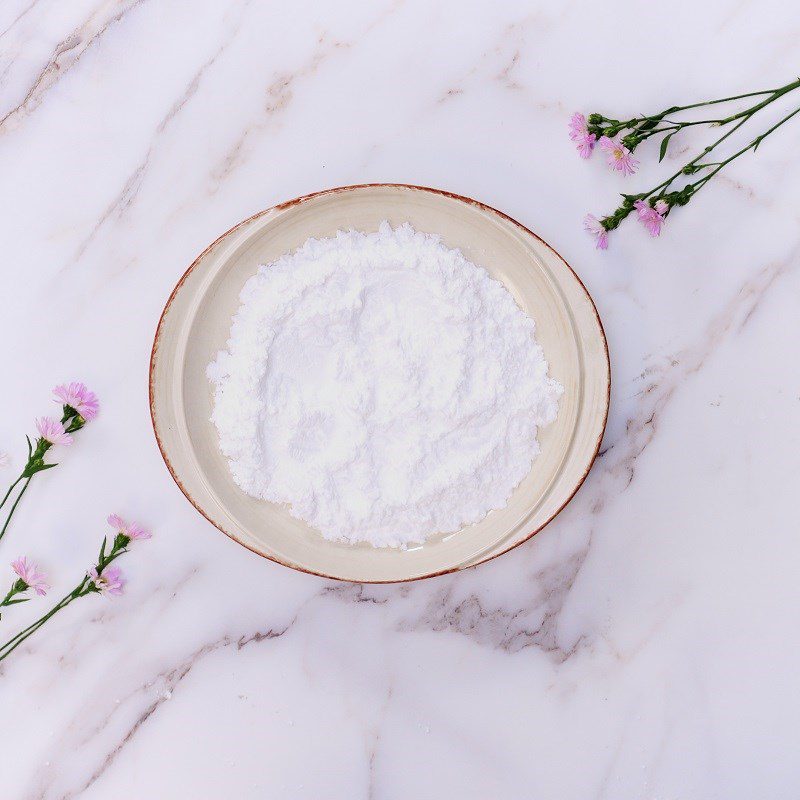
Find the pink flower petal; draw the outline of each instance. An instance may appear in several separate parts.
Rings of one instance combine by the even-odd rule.
[[[34,562],[28,561],[27,557],[23,556],[11,562],[12,568],[21,580],[26,584],[28,588],[32,588],[38,595],[44,596],[50,587],[46,580],[46,575],[39,571],[38,567]]]
[[[117,533],[125,535],[131,540],[142,540],[152,538],[151,532],[135,522],[129,523],[125,521],[122,517],[116,514],[112,514],[107,519],[108,522]]]
[[[584,219],[583,224],[586,231],[595,238],[595,245],[597,249],[605,250],[608,246],[608,232],[599,220],[593,214],[587,214]]]
[[[607,163],[613,170],[621,172],[626,176],[634,174],[638,166],[639,162],[633,156],[629,150],[620,142],[613,140],[607,136],[602,136],[598,143],[600,147],[607,155]]]
[[[36,419],[35,423],[39,436],[51,444],[69,446],[72,442],[72,436],[65,432],[63,425],[59,420],[48,417],[44,417]]]
[[[117,596],[122,594],[126,582],[120,569],[115,566],[110,566],[104,569],[102,573],[98,573],[97,568],[93,567],[87,574],[100,593],[107,596]]]
[[[592,152],[596,139],[596,134],[589,133],[585,116],[576,112],[570,120],[569,127],[570,131],[569,136],[576,144],[576,148],[582,158],[589,158]]]
[[[643,224],[651,236],[656,237],[660,235],[661,229],[664,221],[664,217],[669,207],[665,201],[661,200],[656,202],[655,207],[651,206],[647,201],[639,199],[633,204],[636,209],[639,221]]]
[[[53,390],[55,401],[73,408],[88,422],[95,418],[99,411],[99,401],[96,395],[81,382],[74,382],[57,386]]]
[[[126,524],[123,518],[116,514],[110,514],[107,519],[108,524],[117,532],[121,532],[125,530]]]

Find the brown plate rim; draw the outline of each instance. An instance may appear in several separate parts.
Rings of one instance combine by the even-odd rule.
[[[259,556],[282,566],[315,576],[347,583],[374,584],[396,584],[428,579],[477,567],[507,553],[528,541],[552,522],[571,501],[586,480],[598,455],[606,428],[610,409],[611,377],[611,364],[607,337],[594,300],[583,282],[572,267],[555,248],[530,229],[509,215],[494,207],[469,197],[441,189],[413,184],[397,183],[364,183],[335,187],[303,195],[262,210],[239,222],[220,235],[199,253],[176,283],[159,317],[150,354],[148,389],[150,418],[157,445],[163,461],[174,482],[193,507],[211,524],[230,539]],[[533,237],[550,250],[565,264],[580,285],[589,301],[600,331],[606,361],[608,378],[603,421],[592,456],[572,492],[550,517],[526,536],[505,549],[471,564],[458,566],[409,578],[388,580],[369,580],[357,581],[308,569],[263,553],[242,542],[211,519],[195,501],[179,479],[166,453],[156,426],[154,376],[156,357],[163,321],[176,295],[199,262],[217,243],[242,226],[270,212],[286,209],[316,197],[366,188],[396,188],[416,190],[444,196],[497,214]]]

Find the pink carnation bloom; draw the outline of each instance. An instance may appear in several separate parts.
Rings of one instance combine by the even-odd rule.
[[[51,587],[46,581],[46,575],[38,570],[38,566],[34,563],[29,561],[23,556],[11,562],[11,566],[20,579],[30,588],[32,588],[38,595],[44,596]]]
[[[95,566],[87,573],[92,582],[101,594],[109,596],[117,596],[122,594],[124,586],[126,582],[120,569],[114,566],[111,566],[104,569],[99,575]]]
[[[52,445],[62,445],[66,446],[72,444],[72,438],[69,434],[65,432],[63,424],[59,420],[48,417],[44,417],[36,419],[35,424],[40,436]]]
[[[72,407],[88,422],[95,418],[99,411],[99,401],[96,395],[80,382],[73,382],[57,386],[53,390],[55,397],[55,402]]]
[[[592,151],[596,140],[596,135],[588,132],[586,117],[582,114],[576,113],[570,118],[569,129],[569,135],[572,141],[576,143],[578,151],[581,157],[585,159],[590,157]]]
[[[626,176],[632,175],[637,169],[639,162],[635,159],[627,148],[619,142],[613,140],[606,136],[602,136],[599,141],[599,146],[607,153],[607,163],[613,170],[622,172]]]
[[[131,540],[142,540],[151,538],[151,532],[134,522],[130,523],[127,522],[117,514],[112,514],[107,519],[108,524],[112,526],[116,532],[124,535]]]
[[[608,246],[608,231],[602,225],[598,219],[593,214],[587,214],[583,223],[585,230],[595,238],[596,248],[605,250]]]
[[[653,237],[657,237],[660,233],[666,214],[669,209],[669,205],[663,199],[657,201],[653,207],[644,200],[637,200],[634,204],[638,214],[638,218]]]

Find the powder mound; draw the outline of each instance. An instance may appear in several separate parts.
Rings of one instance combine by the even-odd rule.
[[[528,473],[538,452],[537,429],[554,421],[563,387],[548,377],[548,365],[534,336],[535,326],[502,285],[434,235],[417,232],[408,223],[394,229],[385,221],[376,232],[340,231],[334,238],[310,239],[296,251],[262,267],[243,287],[227,346],[207,368],[214,390],[213,421],[235,482],[249,495],[289,506],[290,513],[318,529],[326,539],[403,548],[437,533],[453,532],[506,505],[513,490]]]

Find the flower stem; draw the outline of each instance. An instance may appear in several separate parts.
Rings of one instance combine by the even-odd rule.
[[[25,467],[19,477],[11,485],[0,503],[0,509],[4,505],[11,495],[13,490],[21,481],[25,481],[21,491],[13,503],[5,522],[0,532],[0,540],[2,539],[10,523],[13,514],[34,475],[38,472],[53,468],[57,464],[46,464],[43,457],[53,445],[41,436],[37,441],[35,450],[31,446],[30,440],[28,440],[29,455]],[[80,417],[65,412],[62,422],[74,418],[68,430],[78,430],[82,425]]]
[[[624,121],[598,116],[602,122],[589,128],[596,136],[607,135],[612,136],[624,130],[631,130],[622,140],[632,151],[638,145],[655,135],[664,134],[670,136],[687,127],[708,124],[722,126],[743,118],[748,119],[765,107],[784,95],[800,87],[800,78],[774,90],[754,92],[686,105],[670,107],[655,115],[635,117]],[[741,111],[722,118],[679,121],[668,119],[671,114],[691,109],[708,106],[749,97],[761,97],[766,95],[765,99]],[[603,123],[608,123],[607,127],[603,127]]]
[[[695,121],[687,123],[677,123],[675,124],[692,125],[718,122],[722,124],[734,120],[748,113],[754,113],[783,95],[800,87],[800,79],[797,79],[781,87],[769,90],[748,93],[682,106],[676,106],[666,110],[655,118],[664,119],[668,114],[732,101],[752,97],[768,95],[766,99],[748,109],[720,120],[715,119]]]
[[[634,199],[645,199],[649,198],[661,190],[665,189],[675,180],[683,174],[685,174],[687,169],[695,166],[700,159],[707,155],[745,123],[748,120],[744,119],[703,150],[700,154],[690,161],[679,170],[660,184],[647,192],[630,196]],[[664,191],[661,191],[659,196],[663,195]]]
[[[2,539],[10,523],[13,514],[16,508],[29,485],[32,478],[32,476],[28,476],[19,494],[11,507],[7,518],[0,532],[0,540]]]
[[[652,197],[662,197],[671,183],[681,176],[687,168],[693,167],[698,161],[712,151],[748,120],[744,119],[720,137],[713,143],[707,147],[697,156],[678,171],[664,181],[648,191],[632,195],[624,194],[625,203],[611,215],[602,219],[601,224],[608,230],[614,230],[633,210],[635,200],[645,200]]]
[[[30,587],[23,579],[19,578],[13,581],[10,589],[0,604],[0,607],[4,607],[10,605],[23,602],[28,598],[22,599],[12,600],[17,594],[21,594],[27,591]]]
[[[14,596],[25,589],[18,589],[16,580],[7,594],[0,604],[0,609],[10,605],[18,603],[25,602],[25,599],[11,600]]]
[[[775,89],[766,90],[746,93],[708,101],[703,101],[683,106],[673,107],[674,111],[670,110],[665,111],[664,113],[672,113],[679,111],[688,110],[705,106],[719,104],[745,98],[773,94],[779,90]]]
[[[751,149],[755,150],[765,138],[790,119],[800,113],[800,107],[798,107],[766,131],[755,138],[747,145],[726,159],[715,164],[701,164],[700,167],[704,167],[715,166],[716,168],[702,177],[701,179],[694,184],[694,192],[698,191],[703,186],[716,174],[728,164]]]
[[[743,117],[749,118],[760,110],[773,102],[782,96],[792,91],[800,86],[800,79],[774,91],[769,97],[757,104],[749,108],[737,113],[721,119],[714,119],[696,120],[680,123],[673,124],[683,127],[706,124],[711,124],[724,125]],[[672,125],[669,120],[664,120]]]
[[[23,478],[24,476],[22,473],[10,486],[3,498],[0,502],[0,509],[5,504],[11,494],[13,490]]]
[[[91,578],[87,574],[71,593],[66,595],[48,612],[33,623],[0,646],[0,661],[7,657],[15,649],[32,635],[57,613],[75,600],[98,590]],[[96,566],[97,574],[102,574],[103,570],[117,558],[127,551],[128,538],[118,533],[113,543],[111,551],[107,554],[105,553],[106,539],[104,538]]]
[[[0,647],[0,660],[5,659],[8,655],[41,627],[58,612],[82,595],[82,590],[85,588],[86,578],[78,587],[59,601],[52,609],[36,621],[13,637]]]
[[[674,205],[683,205],[727,165],[750,150],[756,150],[763,140],[785,123],[800,113],[800,107],[798,107],[740,149],[724,160],[717,162],[700,163],[702,158],[711,152],[740,127],[748,121],[749,117],[745,117],[688,163],[680,170],[650,190],[639,194],[623,194],[624,202],[613,214],[603,218],[600,222],[606,230],[614,230],[634,210],[636,200],[650,200],[651,206],[655,200],[663,199],[667,201],[670,207]],[[681,190],[668,193],[667,190],[674,181],[683,174],[690,174],[712,167],[714,167],[695,182],[686,184]]]

